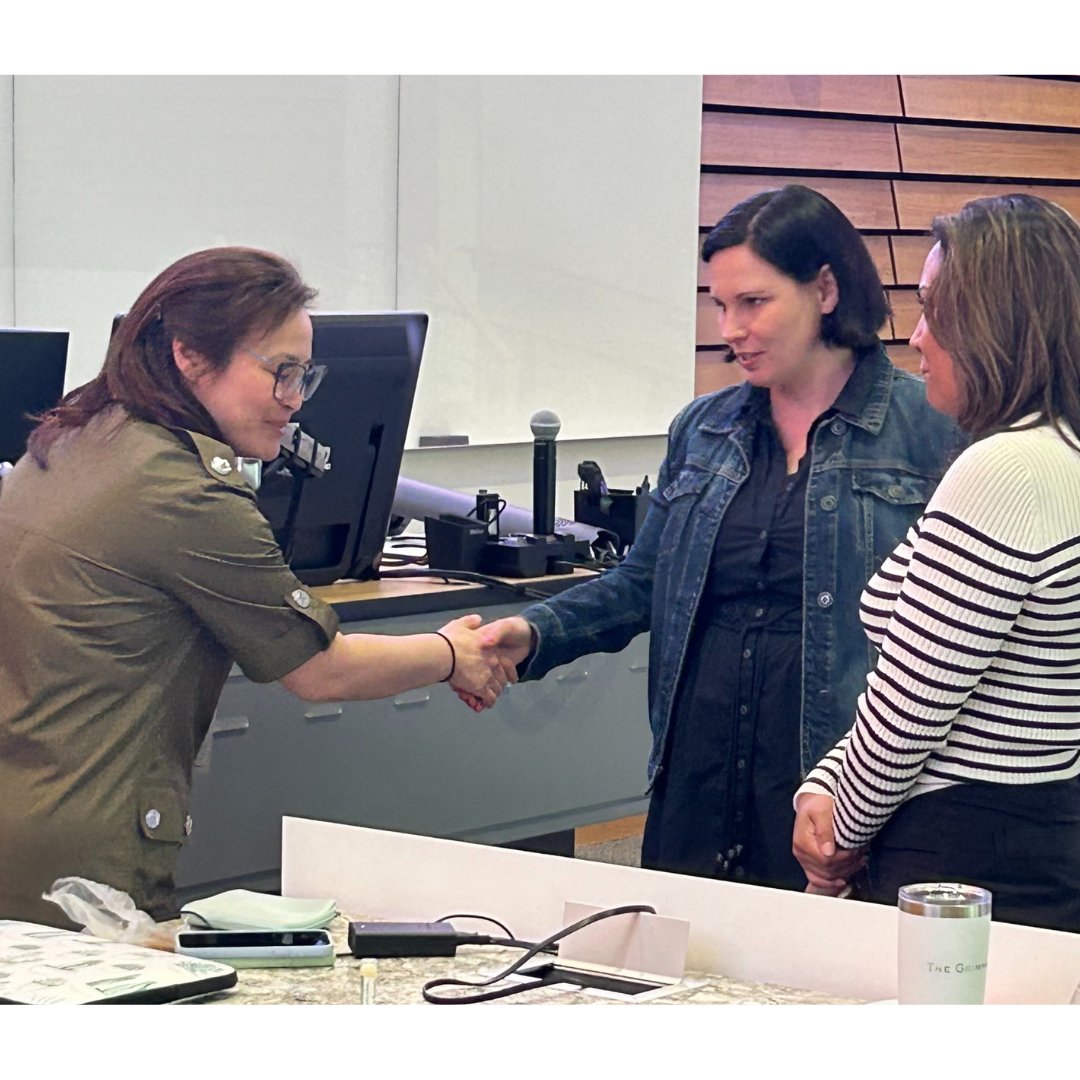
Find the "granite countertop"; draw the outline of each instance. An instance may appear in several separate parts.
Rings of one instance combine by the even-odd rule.
[[[347,936],[348,919],[339,915],[329,927],[339,954],[333,967],[240,969],[235,988],[188,1001],[192,1004],[358,1004],[361,999],[360,960],[348,955]],[[462,946],[455,957],[424,957],[379,959],[375,991],[375,1004],[424,1004],[421,989],[428,980],[451,977],[480,980],[491,976],[521,956],[521,950],[492,946]],[[718,975],[687,973],[680,984],[637,999],[659,1004],[855,1004],[857,1000],[782,986],[743,982]],[[632,1004],[635,999],[567,986],[547,986],[501,1000],[506,1004]],[[543,962],[540,956],[529,964]]]

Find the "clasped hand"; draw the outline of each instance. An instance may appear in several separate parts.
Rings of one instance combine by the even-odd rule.
[[[848,849],[836,847],[833,826],[834,799],[830,795],[808,793],[799,796],[793,836],[793,852],[807,876],[808,892],[834,896],[841,894],[849,879],[866,863],[864,849]]]
[[[440,632],[451,641],[454,652],[454,669],[448,683],[463,701],[476,711],[491,707],[507,684],[517,681],[516,662],[513,658],[513,651],[502,644],[501,635],[490,628],[499,626],[499,622],[482,626],[482,616],[471,614],[452,621],[441,628]]]
[[[472,624],[474,634],[485,655],[493,655],[497,660],[497,665],[493,672],[493,677],[479,691],[456,679],[451,678],[451,685],[464,703],[477,712],[493,706],[499,694],[506,685],[517,681],[517,666],[530,652],[532,635],[529,624],[519,616],[508,617],[480,626],[480,616],[468,616],[478,621]]]

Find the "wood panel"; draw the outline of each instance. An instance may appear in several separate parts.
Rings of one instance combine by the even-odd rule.
[[[900,76],[905,114],[910,117],[933,118],[1037,125],[1080,126],[1080,83],[1006,76],[973,75],[947,76]]]
[[[819,192],[835,204],[858,229],[892,229],[898,227],[889,180],[863,180],[839,177],[797,176],[760,174],[706,173],[701,176],[699,224],[712,228],[732,207],[762,190],[778,188],[794,183],[809,187]]]
[[[742,372],[737,364],[724,362],[721,358],[722,354],[717,352],[700,352],[696,353],[695,376],[695,395],[699,396],[728,386],[737,384],[742,381]]]
[[[703,101],[707,104],[729,105],[814,111],[902,115],[897,75],[705,75],[703,85]]]
[[[1059,179],[1080,179],[1080,134],[1030,130],[1009,130],[897,124],[897,131],[903,172],[963,175]],[[867,167],[849,164],[848,168]]]
[[[1080,188],[1057,186],[1016,185],[984,183],[954,183],[931,181],[926,182],[895,180],[894,185],[900,228],[928,229],[934,216],[955,212],[972,199],[1018,192],[1025,192],[1048,199],[1060,205],[1080,221]]]
[[[927,254],[935,242],[933,236],[894,236],[889,239],[891,244],[897,284],[919,284],[922,268]]]
[[[910,338],[920,317],[921,311],[918,301],[917,294],[914,290],[893,289],[888,291],[892,309],[893,335],[895,339],[905,340]]]
[[[718,316],[719,310],[708,293],[697,293],[696,323],[696,341],[698,346],[723,344],[724,340],[720,332]]]
[[[895,284],[895,278],[888,236],[867,236],[863,239],[884,285]]]
[[[646,815],[638,815],[576,828],[575,833],[575,846],[603,843],[635,837],[640,837],[643,833]]]
[[[885,348],[890,359],[895,366],[916,375],[920,375],[919,368],[921,357],[917,350],[909,345],[901,344],[888,344]]]
[[[707,164],[830,170],[834,169],[891,172],[900,169],[893,123],[745,114],[704,113],[702,120],[702,162]]]

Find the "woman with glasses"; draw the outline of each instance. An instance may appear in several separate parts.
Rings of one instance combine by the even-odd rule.
[[[864,898],[895,905],[899,886],[924,881],[959,881],[991,890],[995,920],[1080,932],[1080,225],[1061,207],[1029,194],[980,199],[934,222],[935,245],[926,260],[919,291],[924,311],[911,341],[921,354],[929,401],[976,439],[949,469],[919,520],[869,583],[862,599],[862,626],[880,654],[853,712],[855,726],[813,769],[799,795],[793,848],[817,890],[836,894],[848,876],[841,862],[868,845],[870,862],[854,883]]]
[[[71,875],[104,882],[130,894],[138,907],[160,918],[174,914],[173,873],[181,845],[192,827],[187,812],[191,769],[233,662],[254,682],[276,681],[305,700],[372,699],[443,680],[490,703],[514,672],[475,630],[480,616],[462,617],[431,633],[399,637],[339,633],[335,611],[305,590],[291,572],[234,461],[238,457],[275,458],[285,424],[319,385],[324,369],[311,365],[312,327],[306,306],[315,295],[289,263],[270,253],[244,248],[218,248],[191,254],[164,270],[140,295],[114,335],[102,372],[45,415],[31,436],[27,452],[0,486],[0,917],[64,924],[60,909],[40,898],[56,878]]]

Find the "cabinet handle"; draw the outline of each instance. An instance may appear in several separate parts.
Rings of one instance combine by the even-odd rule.
[[[567,672],[556,676],[556,681],[562,683],[575,683],[585,681],[588,677],[588,670],[581,670]]]
[[[228,733],[246,731],[250,726],[250,718],[245,715],[222,716],[215,713],[209,730],[215,736]]]
[[[407,707],[424,704],[430,700],[430,691],[425,688],[415,690],[406,692],[397,696],[393,700],[393,705],[397,708]]]
[[[343,708],[341,704],[331,703],[330,704],[318,705],[305,709],[304,716],[307,720],[329,719],[343,715]]]
[[[644,660],[643,661],[631,662],[629,665],[629,671],[648,671],[648,660]]]

